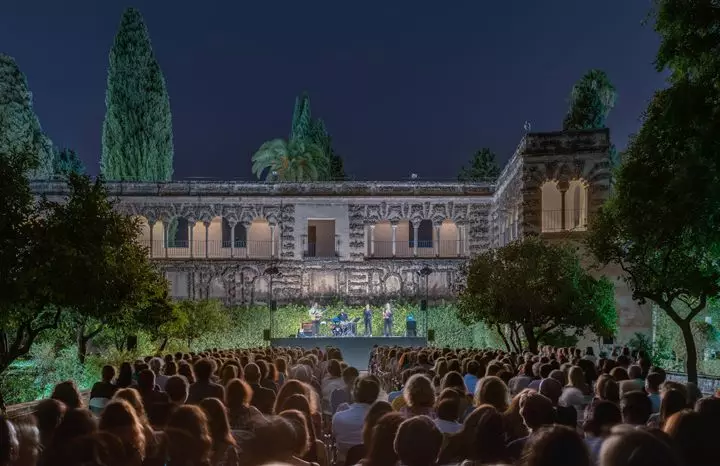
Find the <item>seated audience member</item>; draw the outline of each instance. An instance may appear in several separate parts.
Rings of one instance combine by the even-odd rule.
[[[398,399],[402,399],[403,392],[403,388],[406,384],[408,380],[414,373],[412,370],[408,369],[401,372],[401,385],[399,389],[395,391],[390,392],[388,395],[388,402],[393,403],[393,407],[396,411],[400,409],[401,406],[396,407],[394,404],[394,400]]]
[[[155,383],[155,375],[151,370],[145,369],[140,372],[138,376],[137,386],[137,390],[140,394],[145,411],[149,420],[152,425],[157,427],[162,426],[167,419],[169,402],[169,397],[165,392],[157,391],[157,387]]]
[[[651,410],[653,414],[659,413],[660,407],[660,401],[661,397],[660,392],[660,386],[664,381],[664,377],[661,373],[652,372],[647,375],[645,382],[645,390],[647,393],[647,395],[651,402]]]
[[[568,383],[564,388],[558,401],[558,405],[566,407],[570,407],[576,410],[578,419],[582,420],[588,400],[586,393],[590,393],[586,381],[586,377],[583,369],[579,366],[573,366],[569,369],[568,376]]]
[[[499,378],[494,376],[485,376],[478,381],[474,397],[474,405],[478,407],[484,404],[489,404],[495,407],[499,412],[503,412],[508,408],[509,402],[509,396],[508,389],[504,382]]]
[[[620,425],[613,428],[610,434],[604,441],[600,450],[598,466],[681,466],[682,464],[677,454],[667,442],[647,431],[629,426]]]
[[[123,454],[121,458],[124,464],[131,466],[140,466],[144,461],[146,454],[146,440],[143,426],[137,416],[135,409],[126,400],[118,399],[110,402],[104,409],[101,415],[99,423],[99,430],[115,435],[123,444]]]
[[[405,466],[436,466],[438,457],[443,441],[443,436],[434,423],[431,418],[421,415],[409,418],[401,423],[398,429],[394,443],[394,447],[400,463]]]
[[[468,363],[465,374],[463,378],[465,387],[467,393],[474,394],[475,392],[476,385],[479,379],[480,366],[478,362],[473,360]]]
[[[38,403],[34,414],[37,426],[39,430],[41,449],[46,450],[48,449],[55,431],[61,422],[66,411],[66,406],[58,400],[46,399]]]
[[[261,413],[256,407],[249,405],[253,395],[253,390],[244,380],[236,379],[229,382],[226,389],[225,405],[227,409],[230,426],[234,430],[252,430],[253,420],[263,418]]]
[[[345,383],[342,377],[342,371],[340,361],[334,359],[329,361],[327,368],[327,374],[321,383],[322,389],[322,414],[329,417],[333,415],[333,409],[331,399],[333,392],[345,388]]]
[[[503,417],[496,409],[489,405],[483,405],[477,409],[478,413],[478,418],[476,426],[474,430],[474,437],[466,447],[467,454],[463,466],[481,465],[503,463],[509,460],[509,457],[505,441],[506,436]]]
[[[588,450],[583,440],[575,430],[565,426],[556,425],[542,428],[533,435],[525,445],[519,462],[519,466],[590,466],[591,462]]]
[[[396,466],[398,461],[398,457],[395,451],[394,444],[398,429],[405,419],[404,416],[394,412],[389,412],[381,416],[370,431],[369,439],[366,439],[366,453],[364,458],[359,464],[363,466]]]
[[[206,398],[200,402],[200,407],[204,412],[207,417],[209,431],[212,442],[211,464],[215,465],[220,464],[226,466],[236,466],[239,462],[236,441],[231,432],[226,410],[221,400],[214,398]]]
[[[189,385],[187,381],[183,376],[174,375],[169,377],[166,383],[166,392],[171,403],[175,405],[181,405],[185,404],[189,395]]]
[[[352,401],[352,388],[356,380],[359,376],[359,372],[356,368],[349,366],[343,370],[342,377],[344,383],[343,387],[333,391],[331,397],[331,403],[333,414],[340,409],[346,409],[348,404]]]
[[[549,377],[550,372],[553,370],[553,366],[548,363],[544,363],[539,366],[539,374],[538,372],[539,377],[535,379],[529,384],[527,388],[529,388],[537,392],[539,391],[540,382],[545,379]]]
[[[520,373],[516,376],[510,379],[508,383],[509,390],[511,395],[514,396],[518,394],[528,387],[533,380],[533,361],[526,361],[522,366]]]
[[[276,395],[272,390],[261,386],[260,383],[260,369],[255,363],[249,363],[244,369],[245,379],[252,391],[251,405],[256,407],[262,414],[267,415],[273,414],[273,407],[275,403]]]
[[[314,423],[310,405],[306,397],[299,394],[295,394],[285,399],[280,410],[280,415],[284,412],[293,410],[301,413],[308,432],[310,437],[310,445],[307,453],[300,458],[309,463],[317,463],[321,466],[327,466],[327,457],[326,448],[324,442],[319,439],[319,433],[316,429]]]
[[[309,466],[309,464],[295,456],[301,442],[307,440],[307,436],[303,437],[300,424],[296,425],[290,420],[280,416],[270,416],[257,422],[250,438],[240,445],[242,453],[241,458],[243,466],[258,466],[276,464],[299,466]]]
[[[336,440],[338,456],[344,462],[345,456],[350,448],[357,445],[361,445],[363,441],[362,433],[365,417],[372,403],[377,400],[379,393],[379,387],[377,383],[366,376],[357,379],[354,389],[353,397],[354,401],[347,410],[341,411],[335,414],[332,419],[332,432]]]
[[[605,438],[609,435],[611,430],[614,426],[622,423],[622,417],[620,409],[616,404],[608,401],[598,401],[588,412],[588,416],[584,423],[583,428],[585,432],[585,441],[590,451],[591,458],[594,464],[598,464],[600,449]]]
[[[435,391],[431,380],[427,377],[421,374],[416,374],[410,377],[404,388],[403,395],[405,399],[405,406],[400,411],[401,414],[408,416],[426,415],[432,418],[435,417],[434,409],[435,401]]]
[[[380,418],[388,413],[393,412],[392,406],[388,402],[380,400],[376,400],[370,407],[365,417],[362,434],[363,440],[362,444],[366,447],[370,444],[373,429]]]
[[[207,416],[200,407],[192,405],[185,405],[177,408],[171,415],[165,428],[165,435],[167,446],[167,466],[178,465],[206,466],[210,464],[212,454],[213,440],[210,433]]]
[[[435,420],[436,425],[442,434],[451,433],[457,433],[463,425],[458,422],[460,411],[460,401],[458,397],[447,397],[438,403],[436,412],[437,416]]]
[[[42,462],[44,466],[64,466],[69,464],[68,457],[72,451],[71,446],[72,441],[80,437],[97,432],[98,428],[96,419],[90,411],[85,409],[74,409],[66,411],[62,420],[56,429],[50,444],[49,448],[42,453]]]
[[[541,428],[555,423],[555,411],[551,401],[546,397],[540,394],[531,392],[523,397],[520,401],[520,413],[529,431],[529,436],[513,441],[508,444],[508,453],[512,459],[516,460],[520,458],[522,452],[525,445],[535,434]]]
[[[578,417],[575,408],[564,406],[560,406],[558,402],[563,390],[562,384],[554,378],[548,378],[541,381],[539,389],[539,393],[545,396],[551,401],[556,412],[555,421],[558,424],[574,428],[577,427]]]
[[[60,401],[66,405],[68,409],[78,409],[83,407],[82,400],[78,388],[74,381],[69,380],[60,383],[55,386],[50,398]]]
[[[648,398],[646,394],[640,391],[633,391],[623,395],[620,404],[623,422],[623,423],[631,425],[646,425],[652,412],[652,407],[650,399]]]
[[[660,411],[656,414],[651,415],[647,426],[662,429],[666,421],[674,414],[687,408],[687,403],[686,394],[680,390],[673,388],[667,390],[663,390],[661,397]]]
[[[120,365],[118,377],[117,376],[116,385],[120,388],[128,388],[134,385],[133,375],[134,377],[132,365],[128,362],[124,362]]]
[[[101,381],[95,383],[91,390],[90,399],[99,398],[111,399],[119,387],[113,384],[112,382],[116,375],[114,366],[106,365],[102,367],[101,376]]]
[[[163,374],[162,370],[164,366],[164,362],[162,358],[156,357],[149,360],[149,369],[154,373],[155,377],[155,383],[161,391],[166,391],[166,383],[168,379],[168,376]]]
[[[684,410],[674,414],[666,421],[663,430],[672,440],[675,448],[686,466],[705,466],[720,463],[720,443],[717,437],[718,429],[717,418],[713,419],[691,410]]]
[[[207,359],[200,359],[194,366],[194,371],[197,382],[190,384],[189,393],[187,401],[188,404],[199,404],[204,398],[213,398],[224,399],[224,388],[220,385],[211,381],[214,370],[214,363]]]
[[[32,417],[25,419],[21,419],[13,423],[16,431],[19,447],[17,453],[17,458],[12,466],[37,466],[42,448],[40,441],[39,431]]]

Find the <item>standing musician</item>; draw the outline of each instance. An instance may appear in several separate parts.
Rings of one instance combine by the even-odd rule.
[[[314,303],[309,311],[310,318],[312,322],[313,326],[313,336],[319,336],[320,332],[320,325],[321,319],[323,312],[319,307],[317,303]]]
[[[364,325],[364,336],[372,336],[372,310],[370,307],[369,303],[368,303],[363,313]]]
[[[384,326],[384,336],[388,337],[392,335],[393,314],[390,302],[387,302],[385,308],[383,312]]]

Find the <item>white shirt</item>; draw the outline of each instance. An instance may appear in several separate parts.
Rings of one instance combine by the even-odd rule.
[[[438,419],[433,420],[441,433],[455,433],[459,431],[463,424],[454,421],[450,421]]]
[[[363,444],[363,439],[362,434],[365,417],[371,405],[363,403],[352,403],[347,410],[337,412],[332,419],[332,432],[335,438],[338,452],[338,458],[344,461],[346,455],[349,449],[354,446]]]

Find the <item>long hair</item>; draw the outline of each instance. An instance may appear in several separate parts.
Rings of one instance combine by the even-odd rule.
[[[132,405],[126,400],[118,399],[110,402],[103,410],[100,419],[99,426],[100,430],[113,434],[121,440],[125,448],[126,460],[134,464],[140,464],[146,456],[146,440],[143,427]]]
[[[212,439],[209,432],[207,417],[202,409],[197,406],[185,405],[177,408],[171,415],[165,429],[169,447],[168,451],[169,465],[203,465],[208,464],[212,450]]]
[[[401,414],[394,412],[390,412],[382,415],[375,424],[370,433],[370,440],[367,446],[366,455],[362,462],[363,466],[393,466],[397,464],[398,458],[394,448],[394,441],[400,425],[405,419]]]
[[[55,386],[50,398],[63,402],[69,409],[83,408],[81,397],[75,381],[69,380],[60,383]]]
[[[313,415],[318,412],[317,404],[314,401],[313,393],[314,391],[312,387],[305,383],[295,379],[291,379],[286,381],[286,382],[279,391],[277,395],[274,407],[274,412],[279,414],[285,401],[294,394],[305,396],[310,406],[310,410]]]
[[[228,445],[236,445],[235,439],[231,434],[230,426],[226,409],[220,400],[216,398],[206,398],[200,402],[200,406],[205,413],[208,419],[209,432],[213,442],[213,450],[217,452],[222,448]]]

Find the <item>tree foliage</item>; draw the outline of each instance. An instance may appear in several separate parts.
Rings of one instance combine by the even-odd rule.
[[[53,165],[53,173],[57,176],[66,177],[72,174],[70,173],[80,175],[85,174],[85,169],[84,165],[74,150],[67,148],[59,149],[54,150]]]
[[[110,180],[135,181],[170,181],[173,173],[173,139],[171,110],[164,77],[154,55],[147,29],[139,12],[129,7],[124,13],[110,53],[106,98],[106,114],[103,127],[101,169],[104,176]]]
[[[488,148],[482,148],[475,153],[471,162],[470,167],[466,168],[465,166],[461,167],[460,173],[458,177],[459,181],[471,182],[480,181],[489,181],[494,182],[499,176],[501,171],[496,160],[496,155]]]
[[[692,322],[720,292],[720,274],[717,265],[720,241],[720,160],[717,156],[720,146],[717,136],[720,125],[720,92],[716,78],[720,67],[717,52],[720,48],[720,36],[717,32],[720,19],[713,2],[703,0],[688,2],[673,0],[657,0],[655,7],[655,28],[662,38],[657,60],[658,70],[670,70],[671,86],[656,92],[645,113],[642,128],[631,140],[618,171],[614,194],[596,219],[588,244],[601,263],[618,263],[624,270],[626,279],[635,299],[654,302],[681,330],[686,347],[686,368],[689,380],[697,381],[697,353]]]
[[[252,160],[253,164],[252,171],[259,179],[263,177],[268,181],[318,181],[326,178],[329,171],[328,159],[318,146],[301,139],[286,141],[281,138],[265,142],[253,156]]]
[[[181,340],[190,346],[197,339],[204,335],[211,334],[226,329],[231,325],[227,309],[217,300],[204,300],[198,301],[188,300],[175,303],[173,310],[173,319],[159,327],[159,335],[166,340],[174,338]]]
[[[0,52],[0,153],[4,158],[13,157],[29,157],[27,164],[28,175],[33,179],[49,179],[53,173],[53,145],[49,138],[43,133],[38,119],[33,110],[32,94],[29,90],[26,78],[13,58]]]
[[[519,342],[520,329],[530,350],[536,352],[539,341],[557,332],[580,334],[587,328],[599,335],[612,335],[615,330],[617,318],[614,302],[614,286],[605,278],[595,279],[582,266],[576,252],[569,247],[549,244],[536,237],[529,237],[521,241],[515,241],[501,248],[487,251],[472,259],[467,272],[467,285],[460,295],[458,313],[461,320],[468,324],[481,321],[491,328],[495,328],[504,339],[508,326],[515,337],[515,347]]]
[[[605,72],[597,69],[592,69],[582,76],[578,82],[573,86],[569,100],[569,108],[563,123],[563,130],[569,130],[597,129],[606,127],[606,120],[616,101],[616,91]]]

